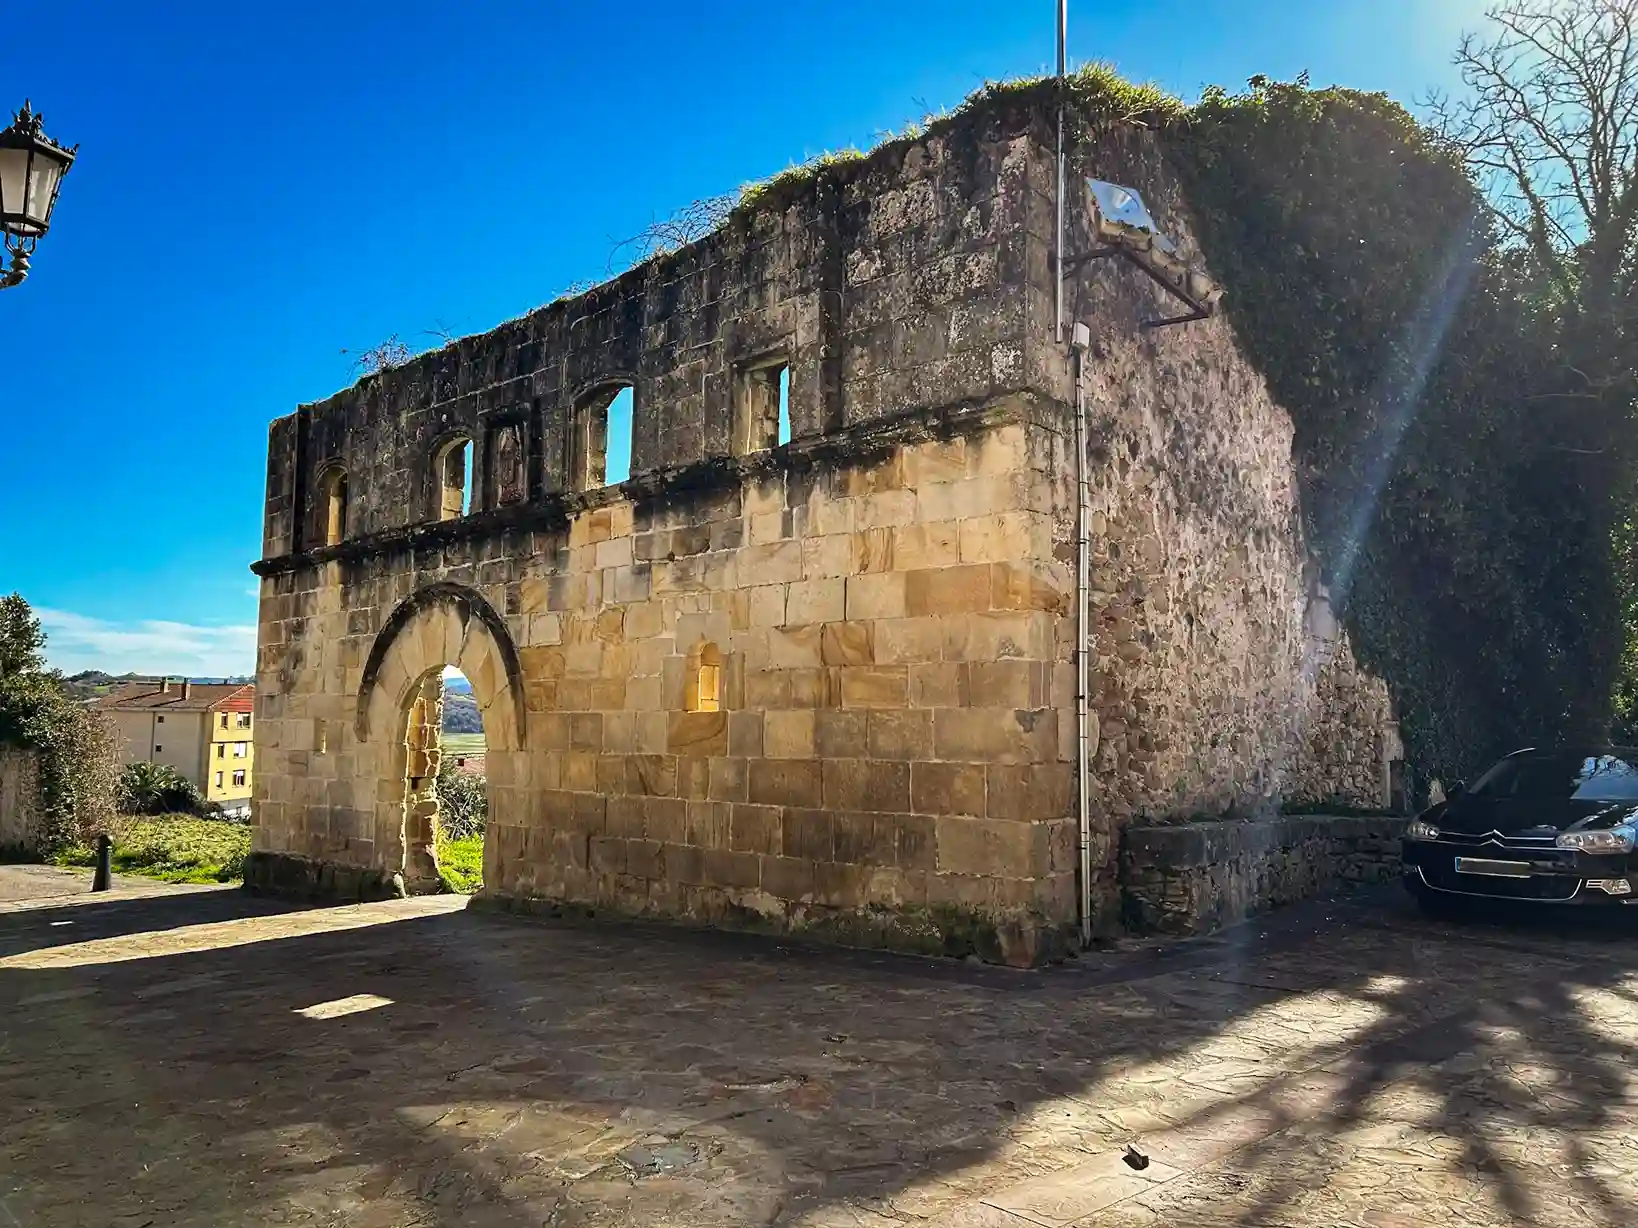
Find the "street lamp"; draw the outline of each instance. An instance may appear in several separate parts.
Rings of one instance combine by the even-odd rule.
[[[78,146],[62,148],[43,135],[41,118],[26,100],[11,126],[0,132],[0,230],[4,235],[4,245],[11,258],[9,270],[0,263],[0,290],[20,284],[27,277],[30,257],[38,239],[46,233],[62,180],[74,160]]]

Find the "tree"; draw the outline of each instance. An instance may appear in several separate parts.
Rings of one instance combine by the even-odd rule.
[[[1580,700],[1570,722],[1589,731],[1608,726],[1613,691],[1621,690],[1622,653],[1632,630],[1623,626],[1616,536],[1634,503],[1634,400],[1638,393],[1638,371],[1633,344],[1638,305],[1638,0],[1510,0],[1488,11],[1489,31],[1465,37],[1455,59],[1468,95],[1433,100],[1433,112],[1444,134],[1461,149],[1485,193],[1505,244],[1519,259],[1540,326],[1552,341],[1551,383],[1540,394],[1540,445],[1574,461],[1564,486],[1574,490],[1586,512],[1556,543],[1568,563],[1570,593],[1582,625]]]
[[[18,747],[38,756],[41,821],[34,852],[48,853],[63,845],[86,838],[103,824],[111,812],[116,763],[112,732],[100,715],[74,702],[64,689],[59,673],[47,669],[43,655],[45,636],[29,604],[17,593],[0,599],[0,744]]]
[[[203,800],[197,787],[173,767],[145,761],[128,764],[119,777],[117,796],[120,810],[127,814],[150,815],[178,813],[197,813],[202,809]]]
[[[13,593],[0,599],[0,679],[29,674],[44,673],[45,667],[42,652],[45,636],[40,623],[29,605],[19,593]]]

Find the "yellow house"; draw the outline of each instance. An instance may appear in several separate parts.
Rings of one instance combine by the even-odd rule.
[[[114,729],[121,763],[149,761],[170,766],[194,783],[207,800],[230,814],[248,813],[254,757],[253,726],[254,685],[193,683],[188,680],[164,678],[158,681],[129,683],[93,704],[106,716]]]

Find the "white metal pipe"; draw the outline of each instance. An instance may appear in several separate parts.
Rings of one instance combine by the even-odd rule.
[[[1072,343],[1072,371],[1074,383],[1074,440],[1077,480],[1077,539],[1076,686],[1078,829],[1079,853],[1079,920],[1082,945],[1089,945],[1092,935],[1092,869],[1090,792],[1089,778],[1091,765],[1089,688],[1090,624],[1090,487],[1086,450],[1086,413],[1083,371],[1083,330]]]
[[[1064,341],[1064,265],[1066,190],[1065,111],[1067,103],[1067,0],[1058,0],[1057,68],[1058,97],[1056,147],[1056,179],[1055,296],[1054,300],[1056,341],[1061,345]]]

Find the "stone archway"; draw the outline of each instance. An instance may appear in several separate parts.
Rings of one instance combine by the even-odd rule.
[[[439,876],[433,847],[435,806],[431,788],[439,769],[438,731],[427,715],[435,709],[444,668],[453,666],[466,676],[482,716],[488,746],[490,824],[509,825],[517,821],[509,812],[513,791],[494,787],[496,779],[510,779],[524,744],[524,692],[520,659],[504,620],[478,592],[457,584],[441,582],[418,589],[396,607],[374,640],[359,686],[355,733],[362,756],[360,775],[375,778],[376,850],[381,865],[400,869],[410,891],[436,890]],[[496,882],[495,842],[485,840],[485,882]]]

